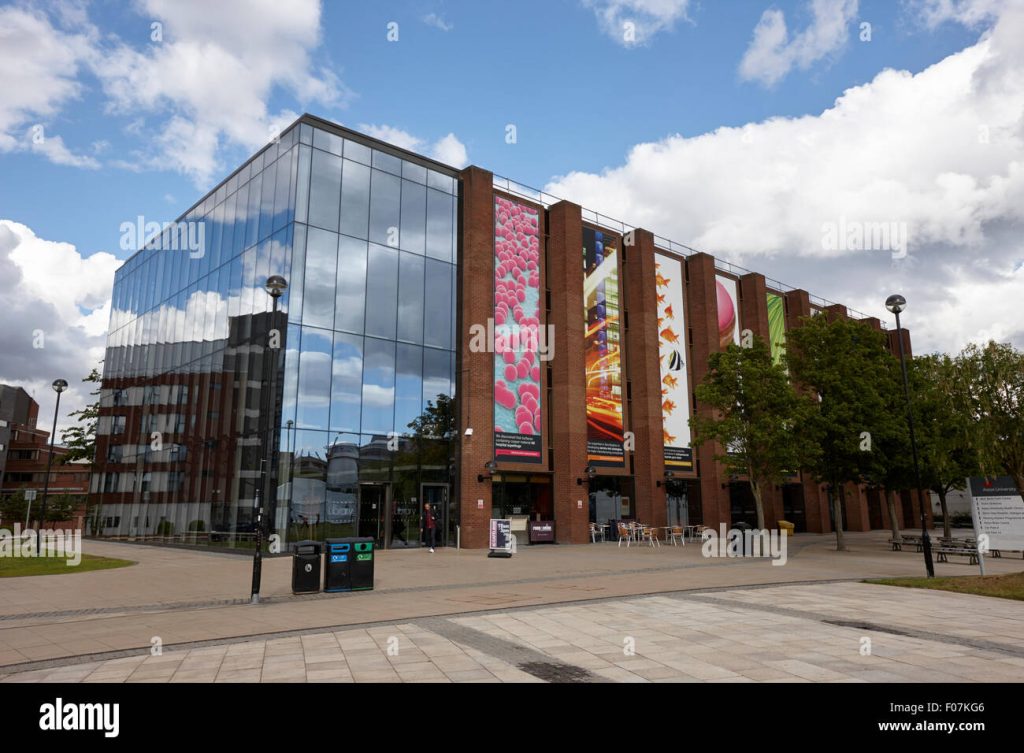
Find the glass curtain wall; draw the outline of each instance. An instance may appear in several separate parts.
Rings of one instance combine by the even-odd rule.
[[[235,546],[252,546],[254,497],[260,487],[271,531],[286,541],[359,533],[359,502],[376,484],[380,517],[401,515],[403,528],[416,528],[421,483],[447,483],[454,380],[454,301],[457,183],[453,177],[304,122],[293,127],[126,262],[116,273],[104,373],[92,499],[101,535],[151,538]],[[284,275],[289,284],[275,315],[264,282],[272,274]]]

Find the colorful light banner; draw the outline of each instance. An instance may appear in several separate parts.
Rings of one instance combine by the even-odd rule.
[[[497,460],[542,464],[542,427],[540,362],[538,350],[540,326],[540,251],[538,210],[501,197],[495,197],[494,286],[494,453]]]
[[[617,238],[598,230],[583,227],[584,301],[586,323],[585,344],[587,439],[588,463],[612,468],[625,466],[621,358],[619,284]]]
[[[682,262],[674,257],[655,253],[660,368],[665,469],[692,470],[693,464],[689,421],[690,407],[686,361],[687,328],[684,295],[684,276]]]
[[[716,278],[719,341],[720,349],[725,350],[730,342],[740,345],[740,326],[737,280],[719,275]]]
[[[767,304],[769,339],[773,362],[777,365],[782,364],[785,351],[785,310],[783,297],[778,294],[767,292]]]

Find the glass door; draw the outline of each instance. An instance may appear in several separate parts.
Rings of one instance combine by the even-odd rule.
[[[357,535],[361,537],[372,537],[377,546],[383,546],[390,524],[387,514],[388,500],[388,484],[359,484],[359,515]]]
[[[458,521],[454,501],[450,499],[449,488],[447,484],[421,484],[421,496],[422,500],[416,513],[416,529],[418,532],[419,518],[424,504],[429,503],[434,511],[438,524],[437,542],[438,546],[453,546],[456,538],[455,529]]]

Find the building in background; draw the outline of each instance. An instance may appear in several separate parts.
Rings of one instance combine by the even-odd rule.
[[[22,388],[0,384],[0,496],[5,497],[35,490],[36,497],[32,507],[33,517],[40,508],[46,483],[47,467],[50,455],[49,432],[37,428],[39,404]],[[51,512],[59,509],[55,504],[58,500],[70,503],[69,519],[77,527],[82,527],[89,484],[91,465],[86,462],[63,463],[63,459],[67,454],[67,448],[54,445],[48,491],[48,505]],[[5,527],[15,521],[3,521]]]
[[[750,331],[770,342],[777,357],[785,350],[785,332],[809,315],[850,316],[846,308],[470,166],[459,171],[307,114],[129,259],[116,273],[104,373],[92,499],[100,508],[104,535],[251,546],[257,492],[269,514],[270,528],[286,542],[337,535],[372,535],[384,546],[416,546],[424,502],[437,506],[445,544],[486,548],[490,518],[504,517],[525,534],[531,521],[553,521],[557,542],[589,542],[589,525],[626,518],[652,524],[753,522],[754,508],[748,485],[720,469],[709,446],[693,451],[688,420],[703,409],[692,396],[712,354]],[[800,475],[766,493],[766,521],[789,519],[802,531],[831,531],[826,490]],[[851,531],[886,527],[879,493],[850,487],[843,521]],[[919,495],[902,494],[899,513],[911,528],[920,515]],[[289,281],[275,313],[264,283],[273,274]]]

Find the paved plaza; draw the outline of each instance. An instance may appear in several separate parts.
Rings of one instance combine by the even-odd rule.
[[[375,592],[291,596],[289,558],[264,561],[264,604],[245,605],[251,561],[241,556],[89,541],[87,552],[133,559],[140,564],[124,569],[0,581],[0,681],[204,682],[387,681],[489,682],[800,681],[1016,681],[1024,677],[1024,604],[1011,600],[864,584],[860,578],[923,574],[921,554],[888,551],[885,534],[849,534],[850,553],[834,553],[832,536],[799,535],[792,541],[786,566],[773,566],[766,560],[703,558],[698,544],[657,549],[604,545],[532,547],[509,560],[488,559],[482,551],[391,551],[378,554]],[[987,560],[988,573],[1021,571],[1021,560]],[[978,568],[952,562],[938,565],[938,575],[975,574]],[[156,639],[163,645],[159,656],[149,650]]]

